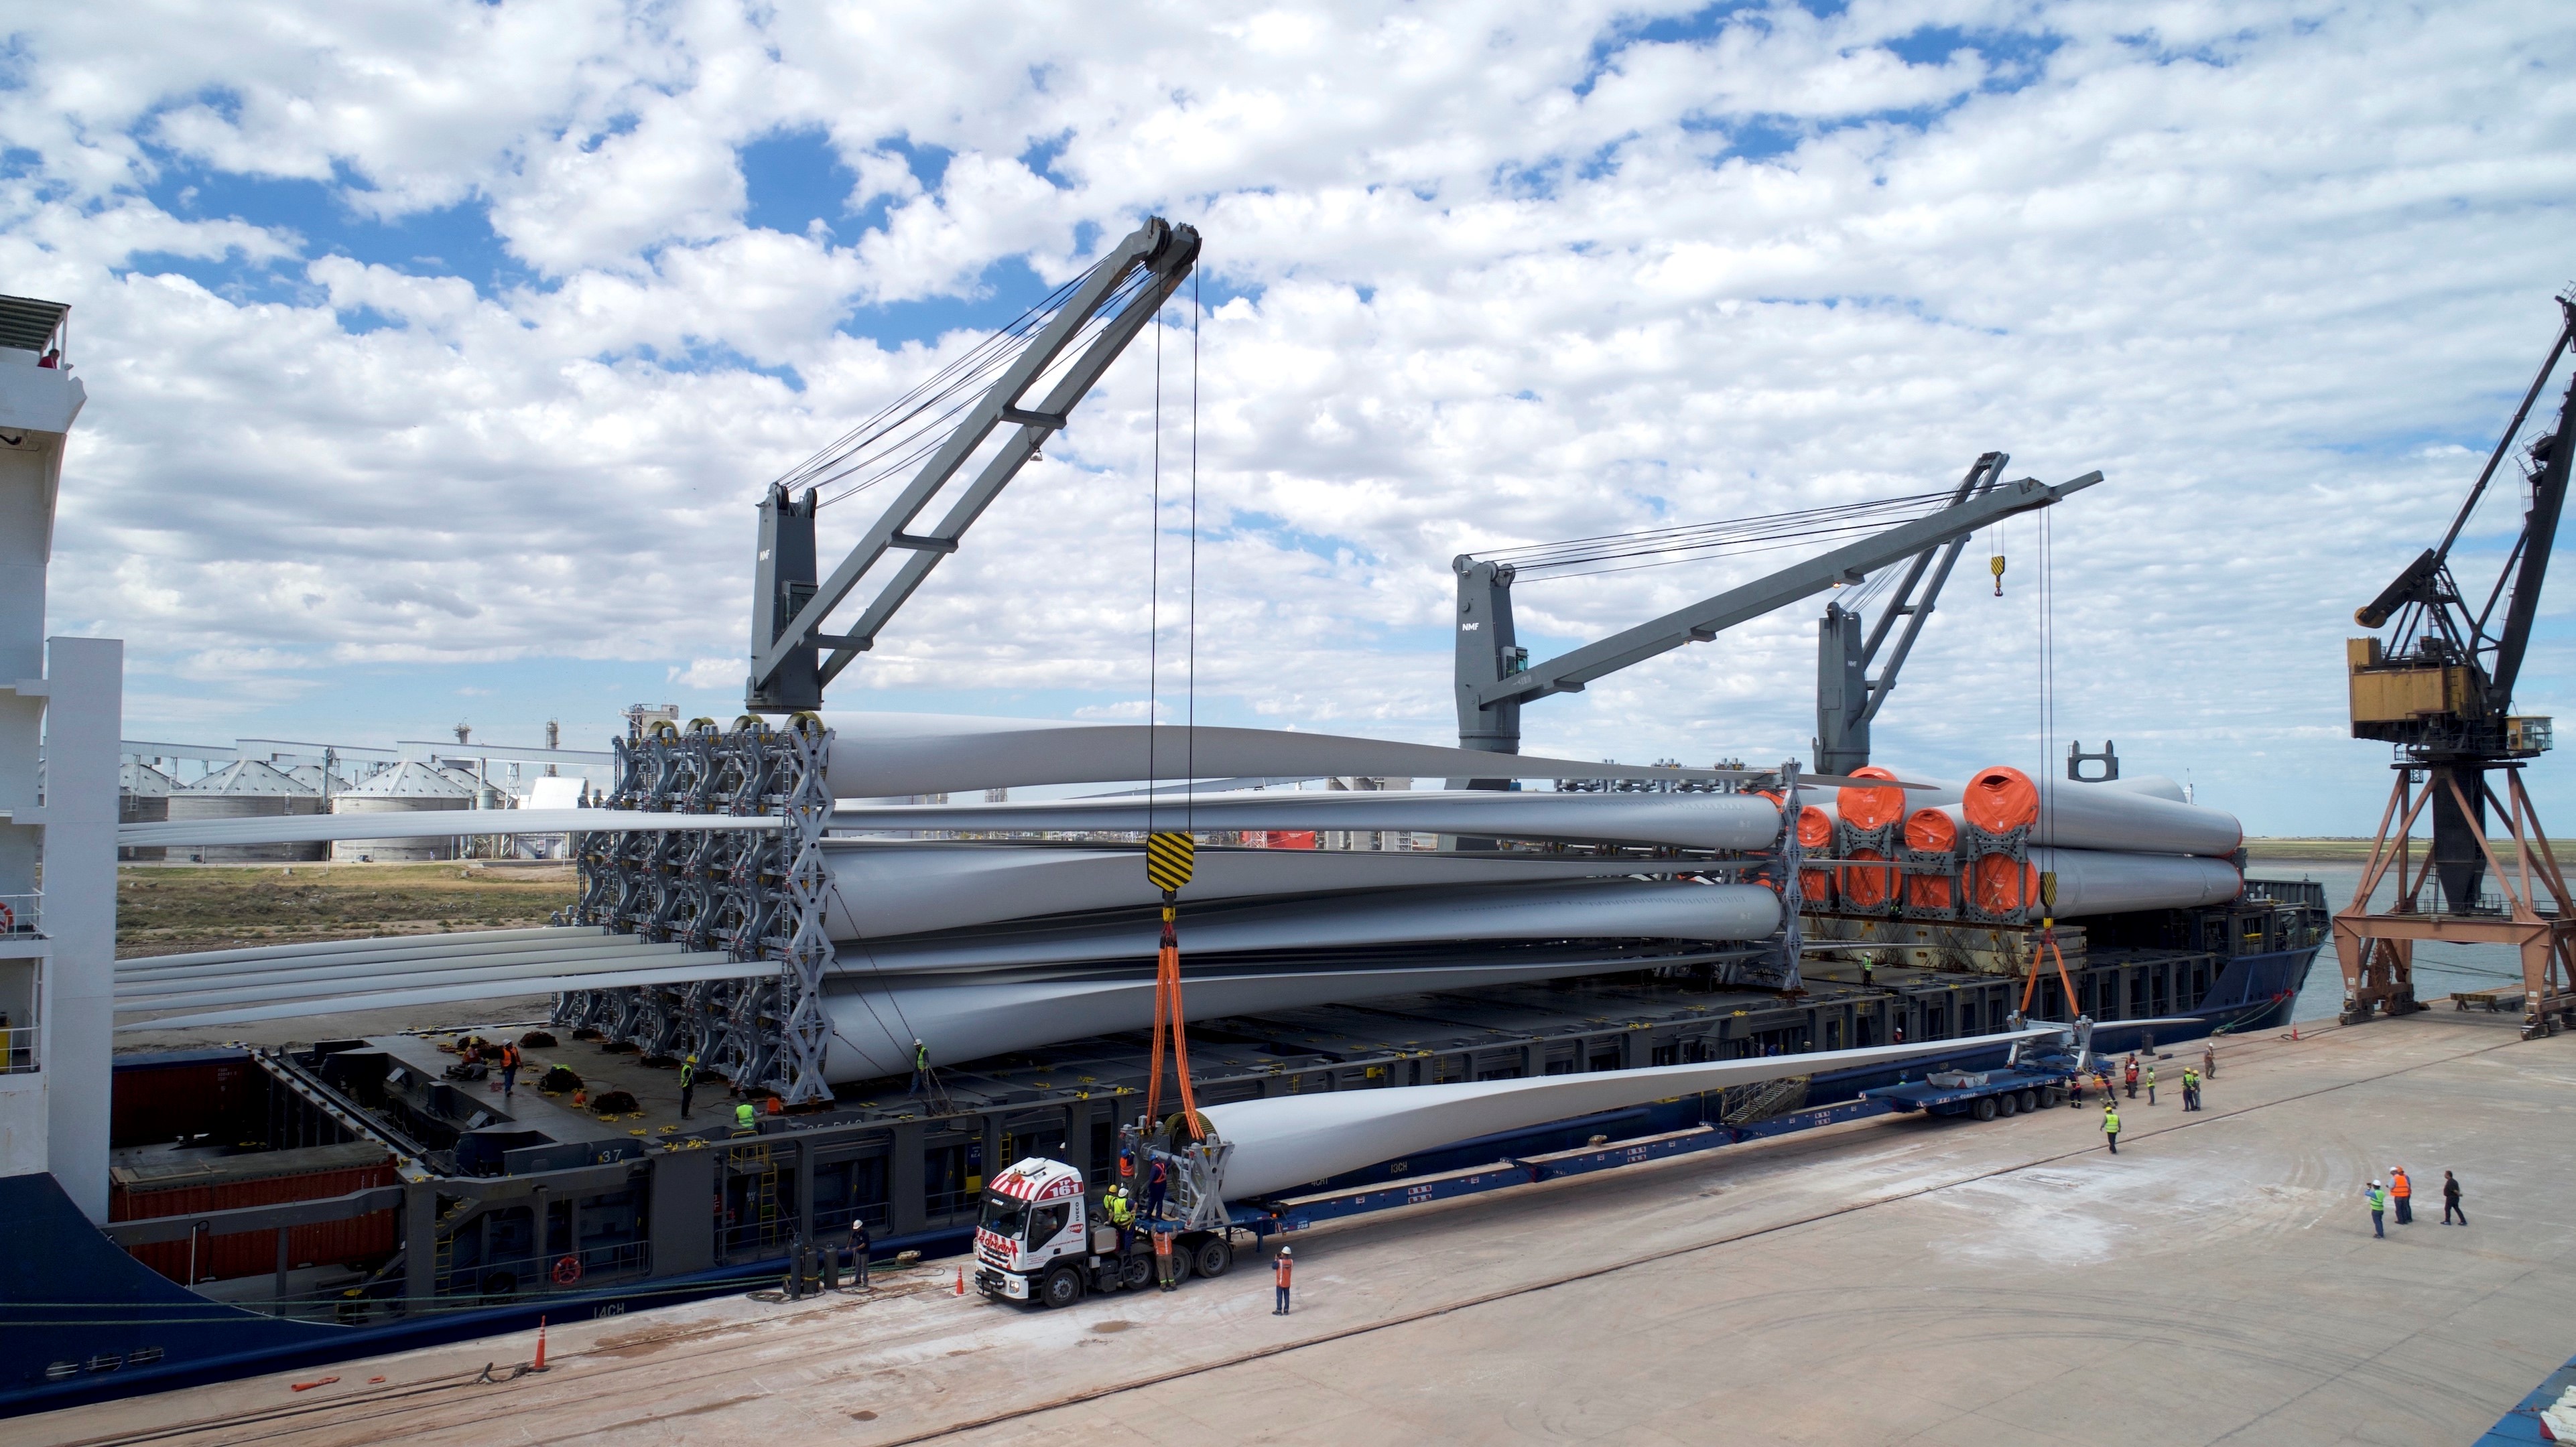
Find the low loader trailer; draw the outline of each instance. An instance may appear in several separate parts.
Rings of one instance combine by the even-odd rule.
[[[1310,1194],[1225,1198],[1225,1168],[1237,1145],[1220,1139],[1208,1112],[1201,1115],[1202,1139],[1184,1140],[1180,1115],[1150,1134],[1142,1121],[1119,1132],[1121,1171],[1162,1169],[1170,1188],[1169,1208],[1159,1220],[1141,1215],[1124,1228],[1109,1221],[1106,1197],[1091,1194],[1083,1173],[1065,1162],[1039,1157],[1022,1158],[989,1184],[975,1238],[975,1285],[987,1299],[1056,1308],[1089,1295],[1225,1274],[1241,1244],[1363,1215],[1650,1162],[1753,1140],[1895,1113],[1964,1116],[1983,1122],[2062,1104],[2092,1069],[2091,1021],[2022,1032],[2001,1067],[1975,1071],[1934,1069],[1922,1081],[1865,1089],[1853,1100],[1745,1124],[1709,1124],[1614,1142],[1598,1135],[1582,1147],[1497,1161],[1409,1179],[1394,1179]]]

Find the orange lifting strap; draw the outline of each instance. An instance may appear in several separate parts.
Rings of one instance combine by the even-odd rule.
[[[1193,872],[1194,840],[1185,832],[1157,832],[1148,837],[1148,872],[1150,881],[1163,891],[1162,929],[1158,953],[1147,1108],[1148,1129],[1160,1121],[1164,1047],[1168,1027],[1184,1118],[1194,1138],[1204,1139],[1204,1128],[1197,1112],[1187,1055],[1176,930],[1176,894]]]

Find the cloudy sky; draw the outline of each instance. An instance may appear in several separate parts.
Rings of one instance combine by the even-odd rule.
[[[593,747],[636,700],[729,717],[738,706],[756,501],[766,483],[1017,313],[1151,213],[1201,228],[1200,307],[1174,305],[833,694],[835,707],[1132,718],[1144,711],[1158,425],[1165,702],[1183,653],[1191,434],[1196,427],[1198,716],[1435,740],[1449,736],[1449,558],[1462,551],[1926,492],[2000,448],[2017,476],[2109,478],[2053,513],[2054,689],[2043,678],[2037,523],[1978,539],[1879,726],[1880,761],[1936,775],[1995,761],[2042,769],[2046,703],[2055,747],[2115,737],[2131,771],[2183,775],[2259,833],[2367,831],[2386,783],[2384,751],[2344,737],[2340,657],[2351,610],[2439,531],[2547,348],[2576,259],[2576,32],[2560,3],[2078,3],[1182,5],[1058,5],[336,4],[42,6],[20,12],[0,61],[0,289],[72,302],[71,356],[90,393],[64,482],[52,626],[128,639],[128,736],[222,742],[241,734],[381,743],[471,721],[479,738],[533,743],[550,716]],[[1803,755],[1812,726],[1816,602],[1530,708],[1528,749],[1634,761]],[[1526,584],[1523,635],[1541,657],[1745,579],[1791,554]],[[2575,718],[2566,579],[2524,676],[2521,707]],[[2520,513],[2509,487],[2469,535],[2485,570]],[[874,520],[869,492],[824,512],[826,553]],[[2544,766],[2544,807],[2576,808]]]

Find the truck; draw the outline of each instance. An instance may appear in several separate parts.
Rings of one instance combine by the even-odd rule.
[[[1140,1219],[1124,1230],[1111,1224],[1080,1171],[1063,1162],[1030,1156],[1015,1163],[988,1184],[974,1238],[975,1286],[984,1297],[1056,1308],[1072,1305],[1087,1294],[1142,1289],[1157,1282],[1153,1224]],[[1176,1279],[1221,1277],[1232,1264],[1238,1231],[1267,1234],[1268,1216],[1206,1220],[1204,1212],[1186,1213],[1184,1220],[1159,1223],[1171,1230]]]

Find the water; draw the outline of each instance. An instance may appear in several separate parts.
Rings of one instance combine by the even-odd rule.
[[[2428,1004],[2451,993],[2518,985],[2521,979],[2518,955],[2507,947],[2420,942],[2415,949],[2416,997]],[[2308,879],[2323,883],[2328,910],[2339,910],[2349,903],[2360,882],[2363,864],[2342,862],[2256,861],[2249,864],[2246,873],[2254,879]],[[2335,1017],[2343,1007],[2343,984],[2331,939],[2321,949],[2291,1016],[2298,1021]],[[2374,895],[2373,906],[2382,908],[2394,901],[2396,889],[2393,869]]]

